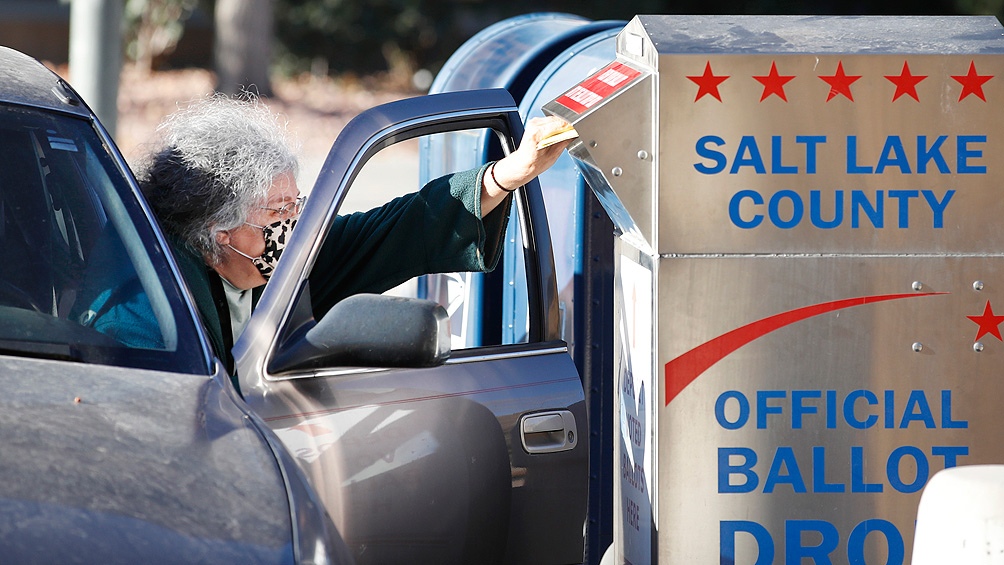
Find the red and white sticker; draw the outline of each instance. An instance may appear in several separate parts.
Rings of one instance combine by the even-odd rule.
[[[607,97],[624,87],[633,79],[639,76],[641,72],[623,63],[614,61],[559,97],[555,101],[578,114],[585,112]]]

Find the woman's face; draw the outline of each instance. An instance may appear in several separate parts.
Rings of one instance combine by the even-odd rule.
[[[252,257],[259,257],[264,251],[265,243],[261,227],[296,216],[295,211],[295,204],[300,195],[295,179],[291,172],[278,176],[269,189],[267,198],[264,204],[252,210],[247,219],[245,224],[231,232],[231,244],[244,253]]]
[[[243,225],[227,232],[228,240],[224,242],[224,256],[222,262],[214,267],[220,274],[238,288],[244,289],[262,285],[265,280],[249,257],[259,257],[264,253],[266,244],[261,226],[265,226],[298,215],[299,209],[297,202],[300,196],[293,173],[286,173],[277,177],[269,189],[266,201],[260,206],[252,210]]]

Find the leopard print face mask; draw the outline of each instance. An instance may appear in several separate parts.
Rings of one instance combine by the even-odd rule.
[[[297,222],[297,218],[289,218],[264,226],[248,223],[246,224],[262,229],[265,245],[264,251],[260,257],[252,257],[238,250],[232,246],[229,247],[242,256],[251,260],[265,280],[269,279],[287,243],[290,233]]]

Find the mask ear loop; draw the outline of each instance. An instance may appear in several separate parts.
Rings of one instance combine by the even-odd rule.
[[[242,252],[234,247],[230,244],[228,242],[227,247],[228,247],[235,252],[244,257],[250,260],[254,261],[255,258],[248,255]]]
[[[235,248],[230,242],[231,238],[228,230],[217,230],[216,233],[215,238],[218,243],[224,245],[243,257],[253,261],[255,258]],[[249,223],[248,221],[243,223],[257,228],[262,229],[264,234],[264,227]]]

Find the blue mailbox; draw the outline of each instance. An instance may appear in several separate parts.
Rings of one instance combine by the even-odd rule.
[[[561,309],[562,331],[582,380],[588,405],[590,439],[590,492],[586,563],[597,563],[612,539],[613,439],[613,358],[613,306],[613,225],[566,153],[539,179],[548,214]],[[615,37],[626,21],[593,21],[569,14],[539,13],[512,18],[495,24],[475,35],[454,53],[434,80],[430,93],[486,88],[506,88],[514,97],[524,120],[543,115],[541,107],[616,57]],[[526,295],[519,286],[507,283],[520,278],[523,264],[519,232],[514,217],[509,229],[502,263],[494,273],[448,275],[461,282],[468,299],[463,317],[466,345],[475,346],[487,325],[504,327],[503,342],[518,343],[525,329]],[[500,144],[488,132],[475,135],[456,135],[424,138],[420,150],[420,179],[423,183],[444,174],[502,157]],[[502,313],[482,307],[478,299],[489,285],[501,285],[505,292]],[[443,282],[441,276],[424,279],[422,292],[431,292],[430,287]]]

